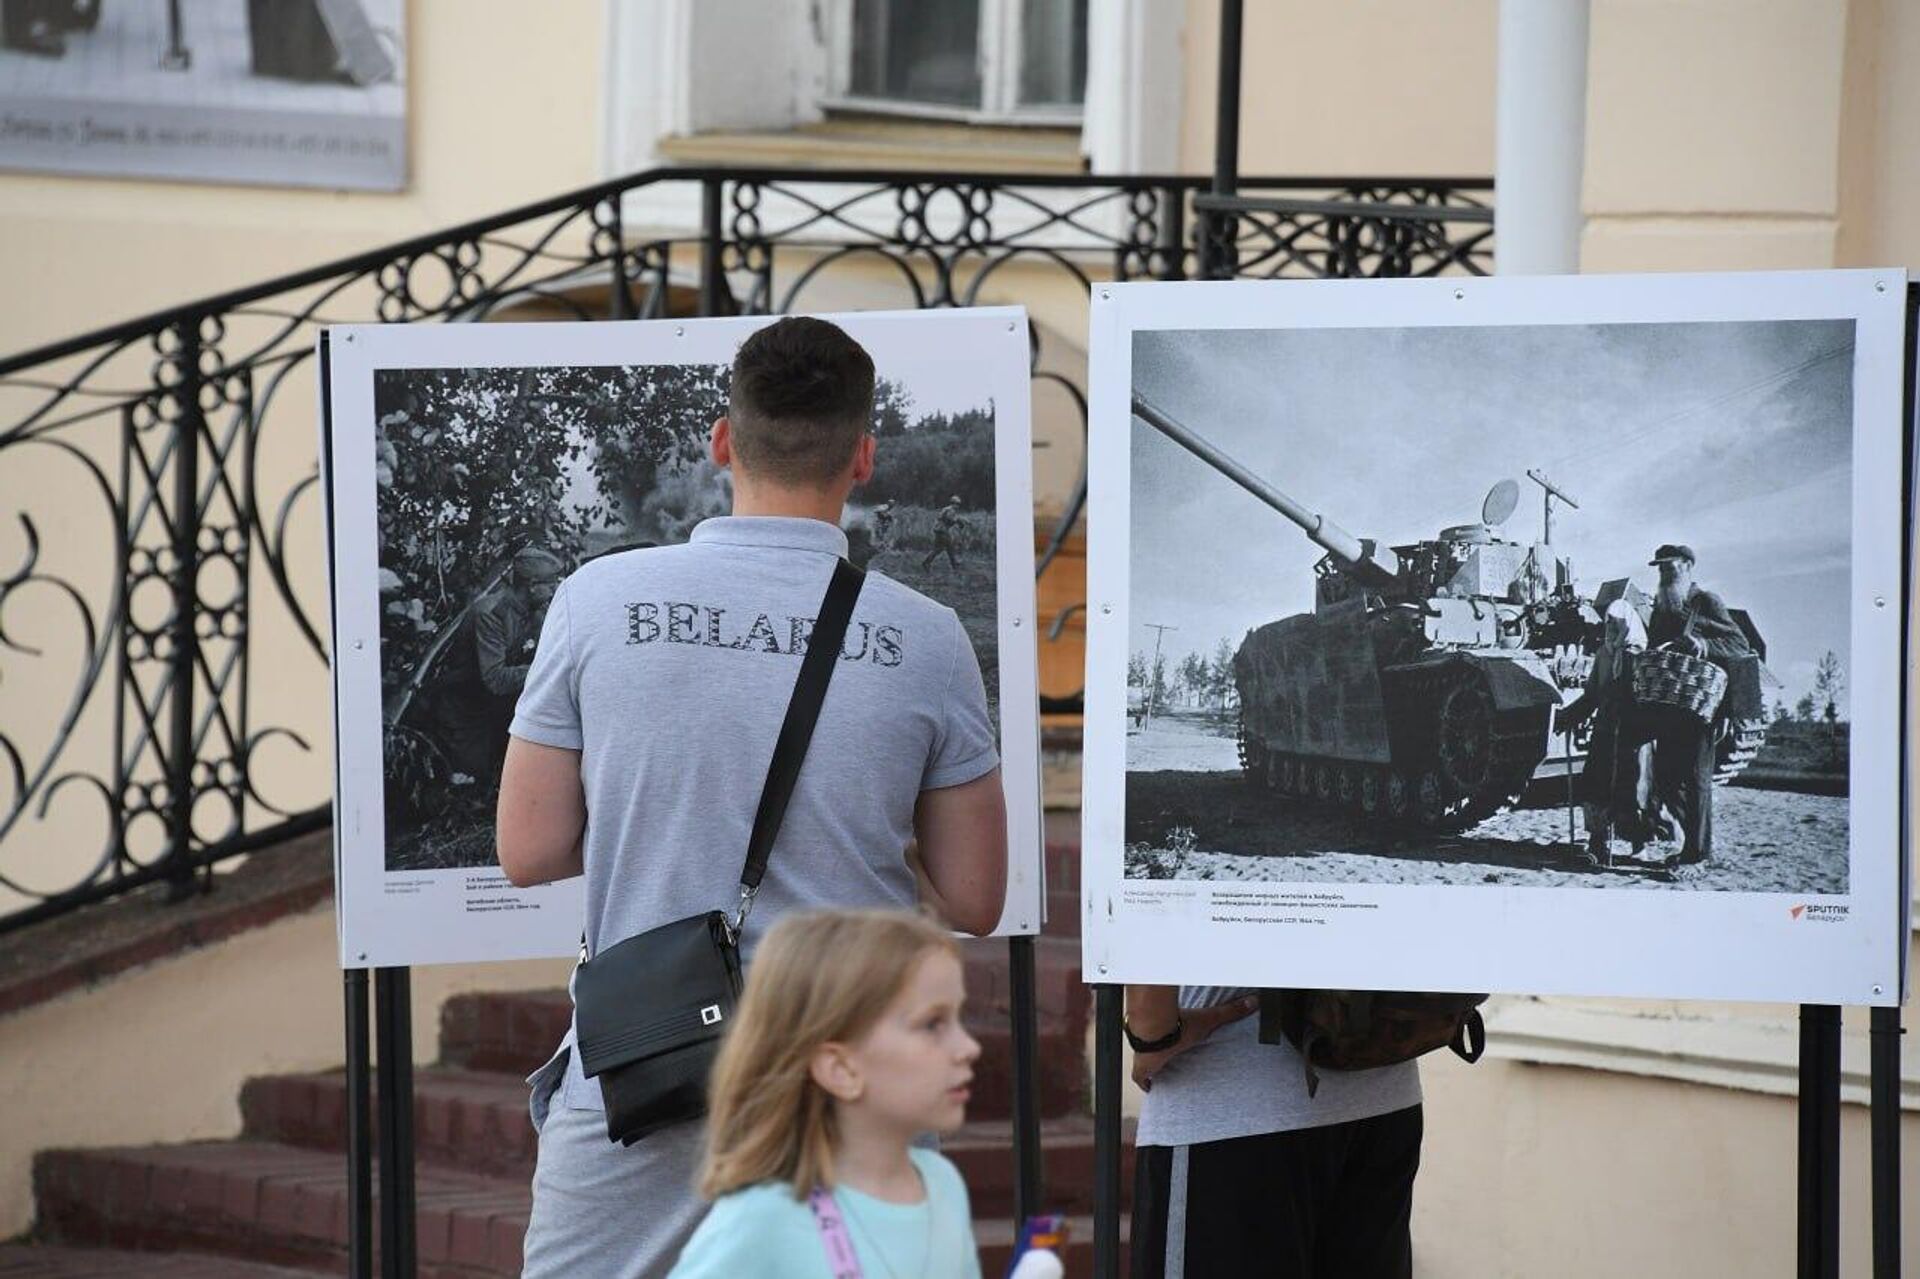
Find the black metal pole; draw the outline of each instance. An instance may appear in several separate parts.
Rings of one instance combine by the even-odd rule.
[[[416,1270],[412,1058],[409,969],[403,967],[375,969],[379,1121],[378,1130],[381,1236],[381,1273],[384,1279],[413,1279]]]
[[[1123,986],[1103,983],[1095,987],[1095,1044],[1094,1089],[1095,1153],[1093,1269],[1094,1279],[1119,1279],[1122,1121],[1121,1117],[1121,1031]]]
[[[1840,1008],[1829,1005],[1801,1005],[1800,1013],[1799,1110],[1798,1279],[1839,1279],[1840,1082]]]
[[[344,971],[345,1051],[347,1095],[348,1224],[348,1274],[351,1279],[371,1279],[373,1254],[373,1167],[369,1025],[369,997],[367,969],[349,969]]]
[[[702,183],[699,315],[708,317],[720,315],[725,287],[722,258],[722,187],[720,178],[706,178]]]
[[[195,879],[192,863],[194,788],[194,716],[198,639],[196,632],[199,555],[199,451],[203,420],[201,402],[201,319],[198,315],[184,318],[173,329],[178,349],[167,359],[177,374],[172,387],[162,391],[160,397],[173,399],[172,490],[169,514],[172,614],[168,630],[169,716],[166,770],[168,844],[167,901],[178,901],[192,894]]]
[[[1896,1006],[1872,1008],[1870,1038],[1871,1060],[1871,1146],[1873,1279],[1898,1279],[1901,1273],[1900,1170],[1900,1074],[1902,1041],[1901,1010]]]
[[[1044,1198],[1036,1065],[1038,1036],[1034,937],[1013,935],[1008,942],[1011,982],[1011,1025],[1014,1060],[1014,1120],[1013,1143],[1016,1168],[1015,1199],[1016,1227],[1043,1210]]]
[[[1213,195],[1235,195],[1238,185],[1243,13],[1243,0],[1221,0],[1216,102],[1215,159],[1211,190]],[[1228,278],[1232,276],[1234,214],[1211,209],[1200,216],[1201,279]]]
[[[1155,278],[1162,280],[1180,280],[1186,278],[1184,255],[1185,229],[1185,192],[1178,188],[1166,188],[1159,195],[1159,237],[1158,250],[1161,256],[1154,273]]]

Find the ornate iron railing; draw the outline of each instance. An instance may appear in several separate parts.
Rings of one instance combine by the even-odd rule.
[[[313,353],[318,327],[332,323],[484,320],[526,307],[579,319],[824,309],[824,282],[874,264],[919,308],[1019,300],[1033,269],[1060,273],[1083,290],[1105,279],[1483,274],[1491,264],[1490,184],[1483,180],[1249,180],[1235,200],[1205,196],[1202,178],[662,170],[613,181],[0,360],[0,932],[162,879],[183,895],[218,861],[325,825],[329,769],[313,743],[328,730],[323,557],[315,463]],[[675,197],[700,211],[697,229],[644,231],[640,214]],[[1085,418],[1084,388],[1035,350],[1035,377],[1063,388]],[[1084,467],[1041,566],[1043,573],[1078,518],[1084,497]]]

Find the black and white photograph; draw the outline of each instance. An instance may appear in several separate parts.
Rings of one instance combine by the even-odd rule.
[[[1488,884],[1839,893],[1846,892],[1852,321],[1153,332],[1134,337],[1132,645],[1128,656],[1127,873],[1138,878]],[[1221,450],[1250,471],[1251,486],[1184,443]]]
[[[1097,341],[1093,498],[1126,515],[1090,537],[1090,590],[1125,605],[1102,611],[1090,649],[1087,798],[1109,887],[1145,918],[1180,921],[1157,945],[1168,954],[1210,927],[1278,971],[1321,929],[1320,973],[1286,980],[1341,987],[1786,998],[1757,965],[1698,949],[1728,921],[1884,934],[1884,961],[1898,963],[1897,723],[1901,439],[1898,290],[1867,272],[1800,275],[1125,287]],[[1395,969],[1381,942],[1413,922],[1453,938],[1437,969]],[[1253,981],[1194,961],[1144,980]],[[1635,937],[1633,958],[1579,947],[1625,928]],[[1122,950],[1147,946],[1120,918],[1113,933]]]
[[[707,458],[708,430],[726,412],[728,367],[721,364],[661,364],[612,367],[382,369],[375,373],[383,705],[386,709],[386,864],[390,872],[494,865],[493,816],[509,726],[554,589],[579,563],[609,553],[685,542],[698,522],[731,510],[730,476]],[[998,729],[994,404],[962,370],[929,367],[908,379],[877,377],[875,474],[850,503],[846,525],[851,559],[951,606],[967,625]],[[728,644],[781,643],[780,636],[754,638],[744,625]],[[870,638],[857,627],[845,641],[850,661]]]
[[[516,890],[498,869],[494,825],[508,730],[555,590],[579,566],[600,556],[685,542],[699,522],[731,511],[730,474],[709,458],[710,429],[727,411],[729,369],[738,344],[769,317],[702,321],[392,326],[329,331],[328,488],[333,497],[332,574],[338,632],[335,663],[343,955],[413,963],[567,953],[578,944],[577,882]],[[850,559],[955,609],[978,658],[1009,788],[1009,889],[1003,927],[1039,926],[1039,812],[1014,797],[1038,792],[1037,656],[1030,641],[1033,611],[1029,397],[1024,313],[1003,307],[963,311],[832,316],[875,358],[875,472],[850,498],[843,520]],[[788,634],[752,618],[726,622],[717,642],[784,649]],[[855,626],[842,649],[850,661],[885,639]]]
[[[0,169],[365,190],[400,190],[406,183],[406,32],[403,0],[177,0],[171,4],[115,0],[7,0],[0,4]]]

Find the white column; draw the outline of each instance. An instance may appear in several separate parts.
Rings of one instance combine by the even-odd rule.
[[[1584,154],[1590,0],[1500,0],[1498,34],[1496,181],[1496,268],[1499,274],[1577,273],[1582,223],[1581,201]]]

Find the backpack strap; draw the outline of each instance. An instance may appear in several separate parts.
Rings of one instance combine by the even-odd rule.
[[[1454,1037],[1448,1046],[1459,1057],[1470,1064],[1478,1061],[1484,1053],[1486,1045],[1486,1033],[1483,1016],[1477,1007],[1470,1010],[1458,1021]]]

